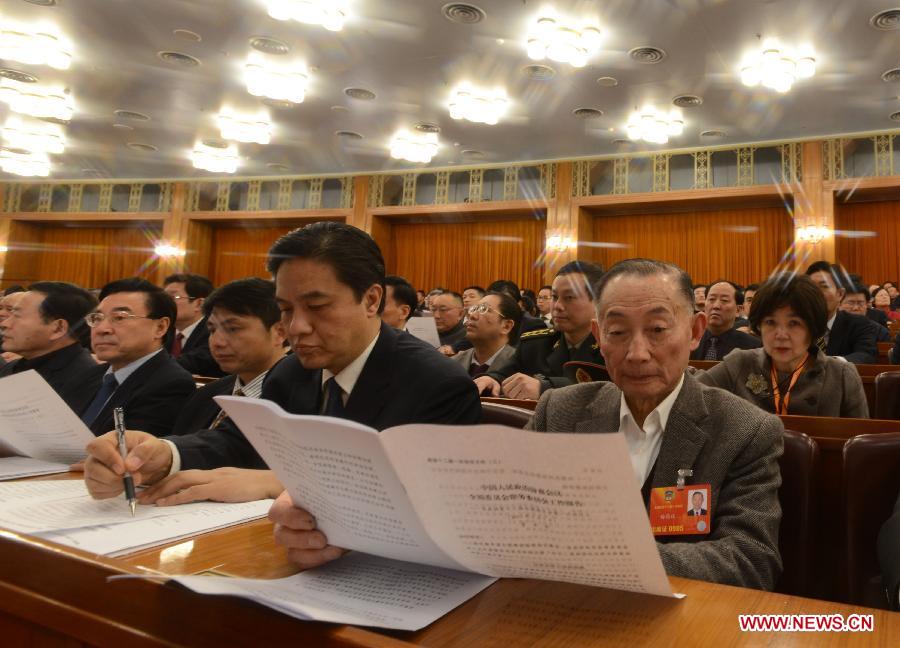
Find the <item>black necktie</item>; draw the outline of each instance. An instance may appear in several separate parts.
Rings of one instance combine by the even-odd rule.
[[[712,361],[718,360],[718,351],[717,346],[719,338],[715,336],[710,336],[709,341],[709,345],[703,360]]]
[[[341,418],[345,418],[345,410],[342,398],[343,392],[341,388],[337,383],[333,376],[326,381],[325,386],[324,395],[326,404],[322,415]]]
[[[484,374],[488,371],[490,365],[486,364],[479,364],[476,362],[472,362],[469,367],[469,373],[470,377],[474,378]]]
[[[98,417],[104,406],[116,390],[118,386],[118,381],[113,373],[108,373],[103,376],[102,384],[92,401],[81,417],[84,423],[90,427]]]

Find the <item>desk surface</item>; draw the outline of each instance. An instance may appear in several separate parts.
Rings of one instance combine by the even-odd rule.
[[[252,603],[232,598],[200,596],[177,586],[141,579],[106,582],[106,576],[121,573],[185,574],[206,571],[245,577],[274,578],[295,573],[272,538],[270,522],[260,520],[116,559],[100,558],[18,534],[0,531],[0,634],[4,645],[123,645],[281,645],[398,646],[414,644],[433,646],[488,646],[531,645],[554,646],[696,646],[751,645],[792,646],[900,646],[900,614],[676,578],[672,579],[675,589],[688,595],[681,601],[559,583],[525,580],[503,580],[427,628],[416,633],[387,632],[298,621]],[[765,614],[873,614],[874,633],[741,633],[737,614]]]

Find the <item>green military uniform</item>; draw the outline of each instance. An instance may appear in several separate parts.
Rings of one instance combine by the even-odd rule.
[[[593,335],[589,334],[576,349],[570,352],[563,333],[552,329],[541,329],[522,334],[514,356],[509,362],[495,368],[485,374],[502,384],[505,379],[517,373],[521,373],[537,378],[541,381],[541,393],[547,389],[575,384],[574,379],[566,377],[565,362],[578,361],[597,364],[605,364]]]

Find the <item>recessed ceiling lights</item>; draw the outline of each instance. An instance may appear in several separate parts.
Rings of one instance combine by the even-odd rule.
[[[526,38],[526,48],[529,59],[540,60],[546,58],[563,63],[567,63],[577,68],[585,66],[588,59],[598,48],[602,35],[598,26],[589,22],[576,20],[558,15],[552,8],[547,7],[533,20]]]
[[[292,19],[307,24],[319,25],[330,31],[340,31],[347,16],[346,0],[267,0],[268,12],[269,16],[277,20],[286,21]]]
[[[695,95],[685,94],[674,97],[672,101],[673,105],[684,108],[696,107],[702,105],[704,99]]]
[[[750,87],[761,85],[782,93],[788,92],[796,81],[812,77],[815,73],[816,61],[812,46],[805,44],[796,49],[783,45],[773,38],[767,38],[758,50],[745,55],[740,67],[741,80],[744,85]]]
[[[201,42],[202,38],[199,34],[193,31],[185,29],[173,29],[173,35],[181,39],[192,42]]]
[[[633,143],[629,140],[625,139],[614,139],[612,142],[614,145],[621,146],[631,145]]]
[[[556,75],[556,71],[550,66],[538,64],[532,64],[534,65],[529,65],[522,68],[522,73],[536,81],[546,81],[551,79]]]
[[[50,164],[49,159],[46,154],[0,148],[0,170],[12,174],[29,177],[47,177],[50,172]]]
[[[155,145],[139,142],[129,142],[125,144],[130,149],[143,152],[153,152],[158,151],[158,147],[154,146]]]
[[[304,101],[306,90],[309,80],[308,73],[304,64],[298,61],[281,63],[256,52],[251,52],[244,68],[244,77],[247,89],[251,95],[299,104]]]
[[[255,36],[249,39],[250,47],[265,54],[274,55],[285,55],[291,50],[288,44],[280,40],[266,36]]]
[[[444,17],[453,22],[463,24],[473,24],[481,22],[486,16],[485,12],[481,8],[471,4],[454,2],[450,3],[444,5],[441,10]]]
[[[133,131],[135,128],[129,125],[118,123],[114,123],[113,122],[112,127],[123,131]]]
[[[637,62],[644,64],[654,64],[659,63],[667,57],[667,53],[662,49],[650,46],[639,47],[634,48],[628,52],[629,57]]]
[[[207,139],[196,143],[191,156],[192,164],[195,168],[216,173],[234,173],[237,169],[239,162],[238,149],[236,145],[218,140],[211,140]]]
[[[38,82],[38,77],[26,72],[9,68],[2,68],[0,71],[0,77],[10,79],[22,83],[34,83]]]
[[[452,118],[457,120],[462,119],[473,122],[495,125],[508,109],[509,103],[505,90],[501,88],[488,89],[478,88],[468,83],[462,83],[454,89],[448,103],[449,113]]]
[[[347,112],[349,110],[347,107],[340,105],[332,105],[331,107],[330,105],[330,110],[337,113]]]
[[[9,22],[0,27],[0,59],[13,60],[32,65],[47,65],[54,68],[64,70],[70,67],[72,58],[70,45],[67,39],[61,35],[55,27],[45,24],[31,26],[20,23]]]
[[[376,95],[374,92],[364,88],[352,87],[344,89],[345,95],[354,99],[365,101],[370,101],[375,99]]]
[[[280,100],[269,98],[263,98],[262,103],[267,106],[280,110],[285,110],[293,108],[297,106],[297,104],[293,102],[284,100]]]
[[[419,132],[428,133],[440,133],[441,129],[439,125],[432,122],[419,122],[414,125],[414,129]]]
[[[254,142],[260,144],[268,144],[271,139],[271,122],[268,114],[264,111],[254,115],[246,115],[238,114],[228,109],[224,109],[218,116],[218,121],[221,137],[227,140],[232,140],[242,142]]]
[[[900,122],[900,110],[896,112],[892,113],[889,117],[891,120]]]
[[[59,125],[30,119],[23,119],[15,115],[9,117],[0,131],[5,146],[34,153],[53,154],[59,154],[64,153],[66,142],[63,130]]]
[[[463,156],[470,159],[480,159],[485,157],[484,152],[479,150],[473,149],[464,149],[459,153]]]
[[[626,125],[626,131],[629,139],[633,141],[641,140],[656,144],[664,144],[668,142],[670,136],[682,135],[684,124],[680,111],[673,109],[667,113],[659,110],[652,106],[646,106],[640,110],[632,113]]]
[[[40,6],[57,6],[57,0],[24,0],[29,3]]]
[[[707,130],[700,133],[700,137],[705,138],[712,139],[716,139],[723,138],[727,136],[726,132],[721,130]]]
[[[102,173],[96,169],[88,168],[82,168],[81,171],[82,174],[91,176],[98,177],[102,175]]]
[[[49,118],[67,121],[71,119],[74,112],[74,103],[72,97],[61,88],[20,83],[8,78],[2,78],[0,82],[0,102],[7,103],[12,111],[38,118]]]
[[[618,85],[618,81],[616,78],[609,76],[599,77],[596,81],[601,87],[614,87]]]
[[[284,164],[276,163],[267,163],[267,168],[275,171],[282,172],[286,172],[290,170],[290,167]]]
[[[589,119],[598,118],[604,115],[603,111],[594,108],[586,107],[580,107],[573,110],[573,115],[583,119]]]
[[[225,149],[229,147],[229,143],[225,140],[216,138],[205,138],[201,140],[202,144],[207,147],[221,149]]]
[[[900,8],[894,8],[879,12],[870,18],[869,22],[872,27],[879,30],[887,31],[900,29]]]
[[[881,76],[882,80],[886,82],[896,82],[900,81],[900,68],[895,68],[885,71]]]
[[[146,121],[150,120],[150,116],[140,112],[128,110],[119,109],[114,111],[114,115],[122,119],[127,119],[137,121]]]
[[[363,139],[364,136],[358,132],[346,130],[339,130],[334,132],[335,136],[348,139],[358,140]]]
[[[393,137],[390,144],[390,154],[392,158],[425,164],[429,163],[437,152],[439,145],[437,133],[416,133],[405,130],[400,130]]]
[[[181,52],[171,51],[161,51],[156,54],[160,59],[167,63],[180,67],[189,68],[200,66],[201,61],[195,57]]]

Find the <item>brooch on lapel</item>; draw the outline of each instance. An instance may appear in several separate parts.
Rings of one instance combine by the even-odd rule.
[[[754,395],[758,396],[767,395],[767,384],[764,378],[759,374],[750,374],[747,379],[745,385]]]

